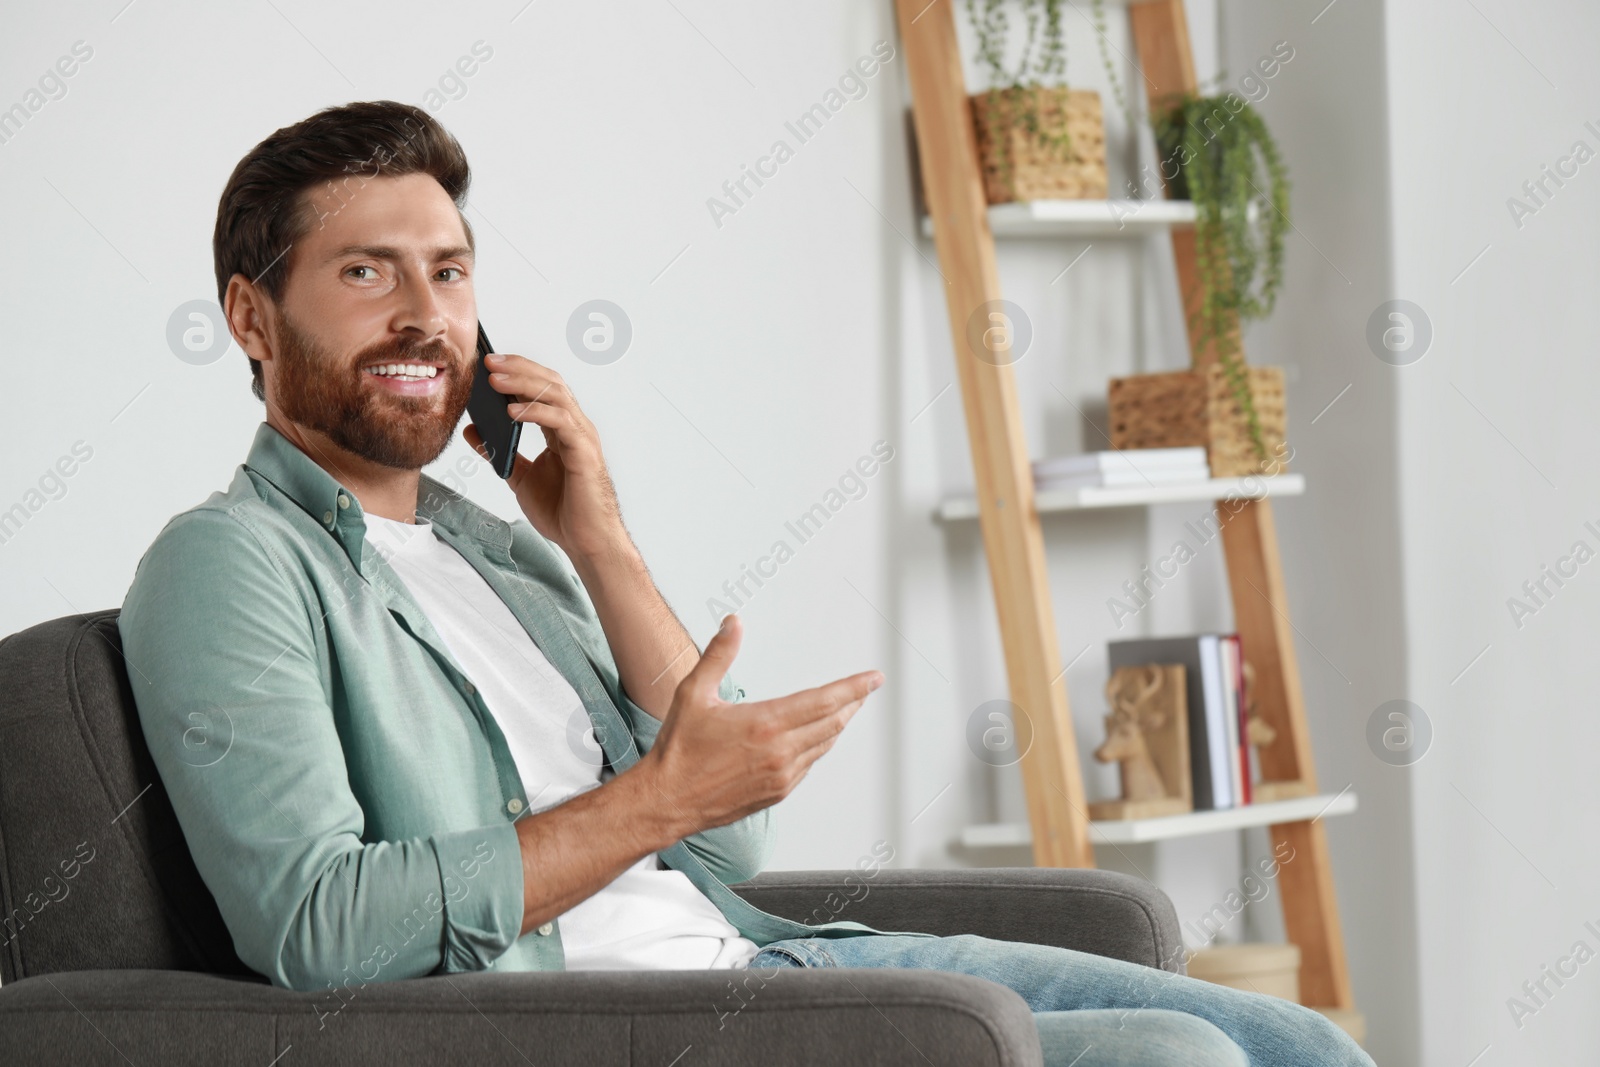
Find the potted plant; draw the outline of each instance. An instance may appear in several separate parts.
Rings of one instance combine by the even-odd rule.
[[[1283,245],[1289,222],[1288,179],[1276,142],[1259,114],[1242,97],[1230,92],[1217,95],[1187,95],[1151,118],[1170,198],[1192,200],[1196,210],[1195,237],[1198,295],[1190,311],[1190,335],[1197,351],[1210,347],[1245,422],[1253,451],[1261,462],[1269,461],[1268,444],[1239,341],[1241,325],[1271,313],[1282,277]],[[1273,436],[1282,439],[1281,424]]]
[[[1112,442],[1117,449],[1206,445],[1214,478],[1284,470],[1286,415],[1281,368],[1246,366],[1239,340],[1242,323],[1269,315],[1282,278],[1283,242],[1289,225],[1288,179],[1276,142],[1257,112],[1240,96],[1227,92],[1213,95],[1190,94],[1176,99],[1151,118],[1169,198],[1194,202],[1196,289],[1189,308],[1189,330],[1195,351],[1212,353],[1215,359],[1191,371],[1113,379],[1110,390]]]
[[[1019,0],[1027,28],[1016,70],[1006,70],[1010,25],[1006,0],[980,0],[967,0],[966,10],[976,38],[978,60],[987,72],[988,89],[970,97],[988,203],[1057,198],[1105,198],[1107,185],[1102,114],[1098,93],[1070,89],[1065,85],[1066,53],[1062,24],[1063,0]]]

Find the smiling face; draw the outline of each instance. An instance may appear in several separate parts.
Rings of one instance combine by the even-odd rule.
[[[415,471],[436,459],[447,447],[468,403],[476,357],[477,324],[472,257],[455,203],[433,177],[425,174],[369,179],[357,188],[311,190],[306,200],[320,220],[293,246],[284,296],[273,317],[274,350],[263,368],[268,405],[285,419],[323,435],[340,448],[386,467]]]

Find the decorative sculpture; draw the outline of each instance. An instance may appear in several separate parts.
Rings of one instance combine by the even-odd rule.
[[[1254,763],[1259,769],[1262,765],[1261,752],[1275,742],[1279,732],[1259,714],[1256,696],[1256,672],[1247,660],[1242,667],[1244,684],[1245,732],[1249,744],[1256,749]],[[1312,795],[1315,791],[1303,780],[1268,780],[1264,777],[1252,785],[1252,803],[1265,803]]]
[[[1244,683],[1244,701],[1246,712],[1246,733],[1249,744],[1259,749],[1268,746],[1276,739],[1277,731],[1256,713],[1257,705],[1255,699],[1255,673],[1251,663],[1245,662],[1242,668]]]
[[[1097,761],[1120,763],[1121,799],[1090,804],[1090,818],[1098,820],[1138,819],[1187,812],[1193,808],[1192,782],[1189,764],[1185,671],[1182,665],[1146,665],[1119,668],[1107,683],[1105,693],[1113,712],[1104,719],[1108,739],[1094,754]]]

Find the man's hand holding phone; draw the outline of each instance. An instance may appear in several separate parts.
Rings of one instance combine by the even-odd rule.
[[[706,647],[698,663],[677,686],[670,710],[653,746],[633,770],[649,777],[667,818],[675,820],[675,839],[730,823],[781,801],[796,787],[817,759],[827,752],[869,694],[882,684],[883,674],[873,669],[783,697],[760,701],[733,703],[720,700],[717,690],[740,648],[743,623],[731,613]]]
[[[536,425],[543,434],[546,447],[532,459],[517,455],[507,483],[526,518],[537,531],[573,557],[625,551],[631,543],[622,524],[617,497],[605,463],[597,431],[558,372],[524,356],[497,352],[486,356],[489,386],[506,397],[511,420]],[[470,422],[462,432],[469,445],[488,459],[480,429]]]

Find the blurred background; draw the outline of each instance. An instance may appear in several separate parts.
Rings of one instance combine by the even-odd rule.
[[[888,681],[777,815],[776,868],[840,868],[892,849],[894,867],[1027,865],[1028,848],[962,846],[967,826],[1026,822],[1019,768],[986,763],[967,742],[974,713],[1008,691],[978,524],[935,519],[940,499],[972,491],[973,473],[936,254],[918,215],[906,72],[890,3],[741,4],[717,0],[359,6],[275,0],[239,5],[111,0],[7,10],[0,61],[0,292],[8,346],[0,391],[0,632],[120,604],[144,549],[169,518],[229,483],[264,415],[237,345],[175,345],[192,301],[215,302],[210,242],[218,194],[239,157],[276,128],[351,99],[391,99],[423,105],[462,142],[472,163],[480,315],[496,344],[557,368],[599,428],[628,523],[664,594],[700,644],[734,607],[747,625],[735,675],[756,699],[876,666]],[[1600,965],[1530,1000],[1523,987],[1581,942],[1600,950],[1600,856],[1594,846],[1600,565],[1583,566],[1532,601],[1523,588],[1583,543],[1600,549],[1595,303],[1600,277],[1599,7],[1504,0],[1189,0],[1187,14],[1201,81],[1236,89],[1262,56],[1293,54],[1247,94],[1278,137],[1293,188],[1284,285],[1275,313],[1244,336],[1250,360],[1285,368],[1290,444],[1309,491],[1276,507],[1321,792],[1353,791],[1360,809],[1326,823],[1355,992],[1379,1064],[1580,1064],[1600,1060]],[[1015,371],[1032,458],[1097,449],[1107,378],[1188,365],[1169,242],[1156,238],[1000,243],[1004,294],[1027,310],[1035,337]],[[1103,736],[1106,639],[1230,628],[1221,542],[1214,542],[1120,631],[1106,603],[1210,507],[1194,503],[1044,517],[1044,539],[1088,796],[1114,796],[1117,771],[1087,758]],[[1264,830],[1098,850],[1097,862],[1154,879],[1193,926],[1268,852]],[[1064,9],[1068,82],[1102,92],[1111,196],[1154,158],[1150,137],[1113,107],[1088,4]],[[1383,762],[1366,741],[1374,709],[1396,698],[1421,706],[1433,726],[1430,748],[1406,767]],[[1415,303],[1432,332],[1424,357],[1398,368],[1373,355],[1368,317],[1396,298]],[[611,301],[632,328],[627,351],[608,363],[580,360],[567,342],[569,319],[593,300]],[[429,471],[507,519],[521,517],[504,485],[459,441]],[[875,449],[890,458],[803,544],[787,529]],[[803,143],[787,128],[874,53],[879,70]],[[1279,903],[1270,891],[1216,935],[1223,941],[1282,939]],[[1110,4],[1106,41],[1122,84],[1139,85],[1126,19]],[[794,151],[750,196],[724,192],[780,139]],[[782,539],[794,555],[735,599],[727,591]],[[965,9],[956,9],[971,86],[979,81]],[[47,78],[63,55],[76,58],[72,77]],[[1576,176],[1545,178],[1566,157]]]

